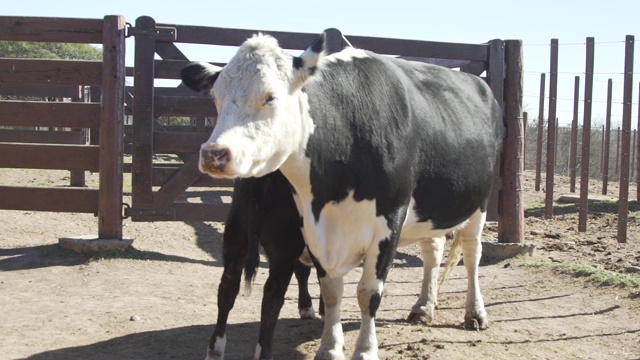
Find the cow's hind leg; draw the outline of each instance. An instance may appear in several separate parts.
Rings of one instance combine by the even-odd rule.
[[[276,323],[283,304],[286,291],[294,271],[294,263],[298,259],[291,261],[290,257],[284,256],[287,253],[278,255],[274,254],[269,259],[269,276],[264,287],[264,292],[261,309],[261,321],[259,339],[254,358],[257,360],[265,360],[272,359],[273,355],[273,340]]]
[[[218,310],[217,322],[213,333],[211,337],[207,353],[206,360],[223,360],[224,356],[227,338],[226,337],[226,327],[229,314],[234,305],[237,296],[239,292],[243,267],[246,261],[247,255],[247,242],[243,240],[247,235],[236,231],[227,223],[224,236],[224,252],[223,256],[224,268],[218,290],[217,300]]]
[[[486,217],[486,213],[479,210],[472,215],[465,227],[455,234],[460,237],[460,244],[462,248],[464,264],[467,271],[468,281],[466,307],[464,325],[466,329],[477,330],[482,330],[488,328],[488,322],[483,300],[480,289],[478,272],[480,259],[482,254],[481,236]]]
[[[296,261],[296,263],[294,266],[294,273],[296,277],[298,284],[298,304],[299,314],[301,318],[306,319],[316,319],[315,312],[313,306],[311,297],[308,290],[308,280],[310,275],[311,269],[300,261]]]
[[[431,324],[434,318],[435,308],[437,304],[438,280],[439,270],[443,255],[446,237],[429,238],[421,241],[420,243],[423,262],[423,278],[421,292],[417,301],[413,306],[409,315],[407,321],[413,323],[421,323],[427,325]]]

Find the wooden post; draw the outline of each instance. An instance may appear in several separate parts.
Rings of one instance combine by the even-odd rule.
[[[620,143],[621,131],[620,127],[617,127],[616,140],[616,150],[615,169],[615,174],[619,181],[619,161],[620,147]]]
[[[549,219],[553,218],[553,206],[554,184],[555,161],[556,155],[555,147],[556,139],[556,116],[558,61],[558,39],[552,39],[550,50],[550,63],[549,108],[548,118],[546,169],[545,207],[544,218]]]
[[[632,35],[626,35],[625,58],[624,79],[623,92],[623,106],[622,127],[621,150],[620,183],[620,187],[618,205],[618,218],[617,239],[619,243],[627,243],[627,225],[629,205],[628,202],[629,178],[629,173],[631,117],[632,94],[634,46],[635,41]]]
[[[134,112],[132,144],[132,208],[151,208],[153,204],[152,177],[153,157],[154,100],[154,59],[156,42],[152,32],[156,27],[155,20],[147,16],[143,16],[136,19],[135,27],[141,30],[135,35],[134,104]]]
[[[99,223],[98,238],[103,239],[122,239],[123,163],[124,107],[125,77],[125,19],[121,16],[105,16],[103,30],[102,100],[100,126],[99,169],[99,198],[98,213]]]
[[[570,192],[575,193],[576,176],[577,166],[577,154],[578,122],[579,100],[579,93],[580,77],[575,75],[574,84],[574,100],[573,115],[571,127],[570,154]]]
[[[636,147],[635,145],[636,151],[636,201],[640,202],[640,138],[636,143]],[[638,122],[637,129],[640,130],[640,83],[639,81],[638,102]]]
[[[487,72],[487,81],[493,93],[495,98],[503,112],[503,122],[505,107],[509,105],[504,103],[505,69],[505,45],[503,40],[491,40],[489,43],[489,66]],[[493,186],[491,194],[489,198],[486,217],[487,221],[501,221],[502,211],[501,206],[502,202],[501,198],[503,189],[502,174],[503,153],[497,155],[496,164],[494,169]],[[507,191],[515,191],[512,189],[504,189]]]
[[[537,139],[536,146],[536,164],[535,187],[535,191],[540,191],[542,159],[542,146],[544,127],[544,110],[545,88],[545,73],[541,73],[540,82],[539,108],[538,115]]]
[[[523,112],[523,140],[524,144],[523,159],[523,169],[526,169],[526,153],[527,139],[528,119],[528,112]]]
[[[503,164],[501,201],[500,208],[509,211],[502,211],[498,225],[498,243],[520,243],[524,241],[524,204],[522,191],[524,164],[523,158],[524,150],[522,101],[523,93],[523,67],[522,40],[507,40],[505,44],[506,75],[504,97],[505,111],[504,115],[507,132],[502,156]]]
[[[607,103],[604,134],[603,143],[603,157],[602,178],[603,182],[602,189],[602,194],[606,196],[608,189],[609,169],[610,153],[610,143],[611,121],[612,88],[612,79],[608,79],[607,99]]]
[[[594,59],[594,37],[588,37],[586,41],[586,60],[585,81],[584,112],[582,144],[581,169],[580,196],[578,232],[585,232],[588,212],[588,206],[589,166],[590,145],[591,125],[592,101],[593,81]]]

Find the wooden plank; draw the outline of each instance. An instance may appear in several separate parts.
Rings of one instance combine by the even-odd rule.
[[[211,221],[222,222],[226,221],[231,204],[215,204],[193,203],[174,203],[167,208],[157,211],[157,214],[153,215],[139,215],[130,217],[134,221]]]
[[[84,170],[97,172],[99,170],[98,166],[99,150],[98,146],[86,145],[55,145],[33,144],[9,143],[0,143],[0,168],[60,169],[65,170]]]
[[[153,207],[166,207],[172,203],[189,187],[202,175],[198,170],[199,156],[197,155],[193,155],[155,194],[154,198]]]
[[[157,116],[197,116],[216,117],[217,113],[213,98],[209,97],[183,96],[178,97],[174,96],[154,96],[154,114]]]
[[[199,152],[200,146],[209,139],[210,135],[209,133],[185,133],[163,132],[154,132],[154,153],[159,154],[167,154],[183,152],[190,152],[195,153]]]
[[[0,208],[10,210],[33,211],[69,212],[82,213],[92,213],[96,214],[98,210],[98,189],[80,188],[38,187],[28,187],[0,186]]]
[[[0,95],[21,96],[44,97],[69,98],[82,98],[82,87],[77,85],[48,85],[34,84],[0,83]]]
[[[489,44],[475,44],[453,43],[376,37],[356,36],[346,35],[347,40],[355,47],[365,49],[383,54],[450,59],[480,61],[487,61],[489,57]],[[239,46],[248,38],[260,32],[274,36],[283,49],[291,49],[304,50],[318,38],[319,33],[297,33],[274,31],[239,29],[168,24],[158,24],[162,26],[175,27],[177,31],[177,43],[188,43],[231,46]]]
[[[31,17],[5,16],[0,16],[0,40],[13,41],[65,42],[68,43],[87,43],[102,44],[102,19],[96,19],[56,18]]]
[[[190,186],[195,187],[234,187],[234,181],[229,179],[223,179],[213,178],[207,175],[201,174],[199,178]],[[161,186],[165,184],[179,169],[179,167],[155,166],[153,169],[153,186]]]
[[[75,103],[53,102],[15,101],[0,101],[0,125],[9,126],[27,126],[50,127],[91,128],[99,128],[100,124],[100,103]]]
[[[103,53],[101,86],[102,90],[100,126],[99,165],[99,179],[100,185],[98,235],[99,239],[122,239],[123,235],[122,203],[123,191],[123,150],[124,114],[125,72],[125,20],[123,16],[106,16],[104,20],[103,39]]]
[[[0,82],[7,83],[29,83],[44,84],[67,85],[101,85],[102,79],[101,61],[70,60],[30,59],[0,58]]]
[[[29,143],[69,144],[84,144],[84,131],[49,131],[27,130],[0,130],[0,142]]]
[[[187,60],[155,60],[155,77],[165,79],[180,79],[180,73],[183,68],[191,62]],[[208,62],[211,64],[220,67],[224,67],[227,63],[215,62]]]

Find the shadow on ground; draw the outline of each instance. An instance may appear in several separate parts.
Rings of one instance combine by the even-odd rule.
[[[205,357],[210,335],[213,331],[213,325],[196,325],[187,327],[181,327],[163,330],[141,332],[82,346],[64,348],[44,352],[30,356],[25,359],[33,360],[53,360],[86,359],[96,360],[129,359],[201,359]],[[320,336],[322,329],[322,321],[302,321],[298,319],[279,319],[274,344],[274,357],[284,359],[301,360],[307,356],[296,349],[299,345],[312,340]],[[226,359],[248,359],[253,357],[258,337],[259,327],[258,321],[249,323],[233,324],[227,326],[227,344]],[[297,336],[285,336],[294,332]]]

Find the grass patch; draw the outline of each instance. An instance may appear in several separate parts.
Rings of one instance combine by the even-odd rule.
[[[552,267],[553,270],[559,273],[571,275],[577,277],[588,277],[589,280],[599,285],[606,286],[612,286],[626,288],[631,288],[633,295],[640,295],[640,276],[623,274],[607,270],[599,269],[589,265],[577,264],[569,264],[565,265],[557,265]]]

